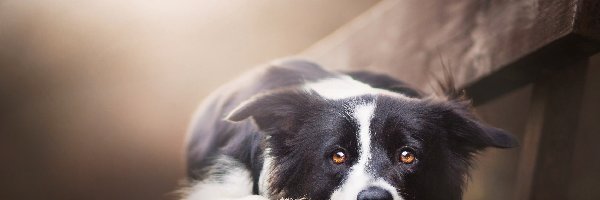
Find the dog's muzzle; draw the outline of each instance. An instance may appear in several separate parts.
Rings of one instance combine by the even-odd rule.
[[[380,187],[371,186],[366,189],[359,192],[358,197],[357,195],[357,200],[393,200],[393,198],[392,194],[388,191]]]

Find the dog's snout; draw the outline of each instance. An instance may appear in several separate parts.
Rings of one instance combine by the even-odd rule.
[[[392,194],[388,191],[380,187],[375,187],[373,186],[359,192],[359,193],[357,197],[357,200],[392,200],[393,198]]]

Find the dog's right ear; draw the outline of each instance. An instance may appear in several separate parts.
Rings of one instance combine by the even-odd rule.
[[[254,96],[250,99],[243,102],[230,112],[226,118],[227,120],[237,122],[252,117],[258,128],[262,130],[271,129],[289,131],[293,131],[301,122],[304,117],[308,115],[318,101],[318,99],[313,96],[309,95],[306,91],[294,89],[285,89],[281,90],[273,91]]]

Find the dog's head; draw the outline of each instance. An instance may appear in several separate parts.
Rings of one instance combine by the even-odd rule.
[[[361,199],[461,199],[462,191],[473,154],[487,147],[509,148],[516,145],[515,139],[503,130],[486,125],[476,119],[471,112],[469,103],[459,98],[410,98],[404,95],[374,88],[348,78],[325,80],[295,88],[282,89],[259,95],[237,107],[227,118],[233,122],[252,117],[260,130],[266,134],[268,154],[265,159],[264,175],[268,177],[263,186],[268,188],[268,194],[277,199],[282,198],[331,199],[338,200]]]

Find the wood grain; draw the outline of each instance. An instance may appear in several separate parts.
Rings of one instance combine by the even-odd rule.
[[[582,110],[582,103],[588,66],[588,62],[584,60],[565,68],[550,70],[546,70],[535,83],[528,122],[526,129],[520,157],[518,175],[516,185],[516,199],[524,200],[529,199],[568,199],[569,184],[571,173],[572,161],[576,136],[579,126],[579,117]]]
[[[541,68],[539,61],[550,57],[557,58],[566,57],[572,54],[562,55],[561,49],[581,55],[587,56],[599,51],[598,43],[593,43],[598,36],[600,24],[597,17],[599,8],[592,0],[572,0],[558,1],[524,0],[491,1],[469,0],[451,0],[442,2],[431,0],[410,0],[398,1],[388,0],[380,3],[338,31],[305,51],[302,55],[311,58],[328,67],[339,69],[368,69],[388,73],[427,91],[431,89],[432,74],[439,76],[442,72],[442,62],[451,68],[458,85],[467,89],[476,100],[483,102],[532,81]],[[480,95],[481,90],[474,85],[479,81],[505,68],[510,68],[509,75],[524,74],[520,77],[502,76],[485,85],[485,90],[496,91],[491,94]],[[519,62],[537,52],[543,52],[530,60]],[[581,7],[590,4],[595,6]]]

